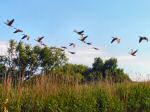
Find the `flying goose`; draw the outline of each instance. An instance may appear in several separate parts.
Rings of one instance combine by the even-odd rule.
[[[75,30],[73,31],[79,35],[84,35],[83,32],[84,34],[84,30],[80,31]]]
[[[8,26],[12,27],[14,26],[12,26],[15,20],[13,19],[11,20],[6,20],[8,21],[4,23]]]
[[[44,38],[44,36],[40,36],[42,37],[38,37],[38,39],[36,41],[40,43],[41,43]]]
[[[67,51],[71,54],[75,54],[75,52]]]
[[[97,50],[101,50],[99,48],[93,47],[93,49]]]
[[[30,38],[30,36],[26,34],[23,34],[23,37],[21,38],[22,40],[26,38],[28,41]]]
[[[120,43],[120,38],[116,37],[112,37],[112,39],[111,44],[116,41],[118,43]]]
[[[139,50],[135,50],[131,49],[131,52],[129,54],[133,56],[136,56],[136,54],[138,51]]]
[[[89,36],[81,36],[81,40],[80,38],[79,40],[85,43],[85,39]]]
[[[12,33],[19,33],[23,32],[23,30],[15,28],[13,29],[17,29]]]
[[[75,43],[70,43],[69,46],[73,46],[75,48],[76,47]]]
[[[66,49],[68,48],[64,46],[60,46],[62,47],[61,48]]]
[[[45,47],[48,46],[42,42],[41,41],[41,45]]]
[[[143,36],[139,36],[139,43],[140,43],[144,40],[148,42],[148,37]]]
[[[85,43],[88,45],[92,45],[92,43],[90,42]]]

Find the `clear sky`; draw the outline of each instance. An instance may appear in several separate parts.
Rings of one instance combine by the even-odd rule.
[[[44,41],[50,46],[51,45],[61,46],[62,45],[68,45],[69,42],[74,42],[81,46],[74,50],[80,52],[74,56],[70,56],[70,62],[77,63],[82,63],[87,65],[91,65],[93,58],[99,56],[105,59],[112,56],[118,58],[119,64],[120,67],[124,68],[127,73],[130,73],[130,76],[137,79],[138,76],[135,74],[144,74],[147,78],[146,74],[150,74],[150,43],[145,42],[139,45],[138,40],[140,35],[150,37],[150,0],[81,0],[20,0],[1,0],[0,7],[0,40],[2,44],[11,39],[19,40],[22,36],[18,34],[16,35],[12,34],[13,30],[8,28],[8,27],[2,23],[8,19],[15,18],[15,27],[23,29],[27,33],[31,35],[32,39],[31,39],[30,43],[34,43],[34,39],[38,36],[44,35],[46,37]],[[78,41],[78,36],[72,31],[75,29],[80,30],[84,29],[89,37],[88,41],[94,42],[94,45],[102,49],[102,53],[97,52],[89,50],[86,46],[82,44]],[[119,36],[122,40],[120,45],[111,45],[110,42],[112,36]],[[139,49],[138,56],[133,58],[128,53],[131,48],[135,49]]]

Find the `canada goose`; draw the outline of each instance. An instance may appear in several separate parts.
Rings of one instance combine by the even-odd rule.
[[[18,33],[23,32],[23,30],[15,28],[13,29],[17,29],[12,33]]]
[[[148,38],[143,36],[139,36],[139,43],[140,43],[144,40],[146,40],[148,43]]]
[[[28,41],[30,38],[30,36],[26,34],[23,34],[23,37],[20,39],[25,39],[25,37]]]
[[[71,54],[75,54],[75,52],[67,51]]]
[[[86,37],[82,36],[80,40],[79,38],[79,40],[85,43],[85,39],[89,36],[84,36]]]
[[[13,19],[11,20],[7,20],[7,22],[5,24],[8,26],[12,27],[12,23],[13,24],[15,20]]]
[[[93,49],[97,50],[101,50],[99,48],[93,47]]]
[[[67,47],[63,46],[60,48],[67,49]]]
[[[40,44],[45,47],[47,46],[47,45],[43,43]]]
[[[40,43],[44,38],[44,36],[40,37],[37,38],[39,39],[35,40]]]
[[[138,51],[139,50],[135,50],[131,49],[131,52],[129,54],[133,56],[136,56],[136,54]]]
[[[76,45],[74,43],[70,43],[69,46],[73,46],[75,49]]]
[[[118,42],[116,43],[120,43],[120,38],[116,37],[112,37],[112,39],[111,44],[116,41]]]
[[[84,30],[80,31],[75,30],[73,31],[79,35],[84,35],[83,32],[84,34]]]
[[[92,45],[92,43],[90,42],[85,43],[88,45]]]

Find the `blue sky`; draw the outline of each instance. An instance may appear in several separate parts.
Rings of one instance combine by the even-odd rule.
[[[95,56],[100,56],[104,58],[109,57],[114,57],[118,58],[120,67],[124,68],[126,72],[131,74],[134,78],[136,74],[150,74],[149,64],[150,66],[150,54],[149,50],[150,46],[150,43],[146,43],[138,44],[138,36],[141,35],[150,37],[150,6],[149,8],[150,2],[149,0],[102,0],[60,0],[2,0],[0,4],[0,41],[5,42],[11,39],[19,40],[22,37],[19,34],[15,35],[12,32],[13,30],[4,25],[3,22],[9,19],[15,18],[15,26],[22,29],[26,32],[31,35],[32,39],[31,39],[30,43],[35,43],[33,40],[38,36],[44,35],[46,37],[44,41],[49,45],[54,45],[59,46],[64,45],[68,45],[69,42],[73,42],[77,43],[80,47],[75,50],[80,52],[80,49],[86,53],[81,56],[81,54],[77,54],[79,58],[77,58],[74,56],[70,56],[72,62],[76,63],[76,62],[85,64],[90,65],[90,64]],[[85,48],[86,46],[82,44],[78,41],[78,37],[73,31],[74,29],[85,30],[89,37],[88,41],[93,41],[94,45],[103,49],[102,53],[93,53],[89,60],[88,57],[89,53],[96,51],[89,51]],[[110,42],[112,36],[117,36],[121,37],[122,41],[120,45],[111,45]],[[134,58],[128,55],[128,53],[131,48],[135,49],[139,49],[138,56]],[[81,59],[80,57],[87,58],[86,60]]]

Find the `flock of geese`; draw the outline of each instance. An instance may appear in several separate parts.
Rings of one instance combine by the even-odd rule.
[[[15,28],[13,25],[13,24],[15,20],[16,19],[11,19],[13,20],[7,20],[5,23],[6,25],[13,28],[14,30],[13,34],[14,32],[14,34],[19,33],[23,33],[22,35],[23,35],[21,39],[22,40],[26,39],[27,40],[31,39],[29,38],[31,37],[27,34],[24,34],[23,32],[24,31],[18,28]],[[85,32],[84,30],[80,31],[74,30],[75,33],[80,36],[80,39],[79,40],[84,43],[90,46],[93,44],[91,42],[87,42],[86,39],[89,37],[83,33]],[[36,39],[34,40],[37,41],[40,45],[45,46],[47,45],[45,43],[44,45],[43,39],[46,37],[42,36],[40,37],[39,37]],[[119,44],[121,40],[119,37],[112,37],[112,39],[110,43],[113,44],[115,42]],[[139,42],[140,44],[143,40],[144,41],[148,42],[148,38],[144,36],[139,36]],[[132,50],[128,53],[132,56],[136,56],[136,55],[138,51],[138,49],[135,50],[131,49]],[[61,49],[63,51],[67,50],[68,48],[65,46],[61,46],[60,50]],[[76,46],[76,44],[74,43],[69,43],[69,46],[75,48]],[[100,49],[96,47],[92,47],[92,49],[96,50],[100,50]],[[75,54],[77,52],[67,51],[71,54]]]

